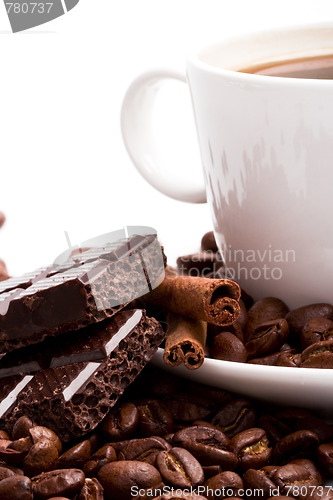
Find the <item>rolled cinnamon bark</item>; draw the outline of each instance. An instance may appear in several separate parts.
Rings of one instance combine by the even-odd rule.
[[[178,366],[183,363],[187,368],[192,370],[200,367],[204,360],[204,353],[207,331],[207,323],[201,321],[190,319],[180,315],[170,313],[167,316],[167,334],[164,352],[164,362],[168,365],[173,367]]]
[[[178,314],[191,318],[222,326],[230,325],[237,319],[240,312],[240,307],[239,303],[240,295],[240,288],[237,283],[227,279],[213,279],[198,277],[175,275],[171,276],[167,271],[167,275],[161,284],[148,294],[140,298],[140,304],[144,307],[148,305],[158,306],[161,310]]]

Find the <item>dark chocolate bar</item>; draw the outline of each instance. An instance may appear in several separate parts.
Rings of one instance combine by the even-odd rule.
[[[105,322],[93,324],[75,331],[70,334],[66,333],[55,337],[47,337],[41,342],[17,349],[4,354],[0,359],[0,380],[10,376],[32,374],[45,369],[68,365],[74,363],[93,361],[104,361],[109,355],[125,334],[127,334],[126,329],[119,326],[118,313],[114,318],[114,322]]]
[[[41,341],[47,336],[56,335],[78,329],[112,316],[134,299],[148,292],[159,284],[164,278],[165,255],[155,235],[136,235],[101,249],[91,249],[72,257],[75,259],[57,265],[47,271],[47,276],[32,283],[26,288],[19,287],[0,294],[0,354]],[[24,284],[22,279],[20,285]]]
[[[124,390],[134,379],[145,365],[149,361],[164,338],[164,333],[159,323],[154,319],[147,318],[143,310],[126,310],[118,313],[114,317],[94,325],[94,338],[100,336],[100,343],[98,349],[108,356],[101,361],[74,362],[70,365],[51,368],[40,371],[34,375],[23,375],[2,379],[0,387],[0,428],[11,431],[15,421],[20,415],[26,415],[38,423],[51,428],[65,441],[78,437],[94,429],[117,400]],[[67,354],[75,360],[78,353],[73,350]],[[57,364],[57,357],[51,359]]]

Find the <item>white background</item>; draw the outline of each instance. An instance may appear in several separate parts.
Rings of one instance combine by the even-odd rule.
[[[0,48],[1,60],[0,97],[0,140],[1,190],[0,209],[6,213],[7,221],[0,233],[0,255],[7,263],[11,274],[18,274],[51,262],[66,246],[64,231],[68,231],[73,244],[98,234],[118,229],[125,225],[150,225],[157,230],[172,263],[179,253],[197,251],[203,232],[212,229],[207,205],[191,205],[170,199],[151,188],[135,170],[123,146],[119,119],[122,99],[132,79],[138,74],[153,67],[184,68],[186,55],[201,46],[232,35],[282,26],[333,20],[333,0],[80,0],[79,4],[65,16],[35,29],[16,34],[11,33],[4,5],[0,2]],[[170,173],[176,174],[180,167],[191,169],[198,153],[191,122],[179,118],[189,113],[189,99],[181,88],[181,102],[166,106],[163,131],[167,141],[166,154],[170,161]]]

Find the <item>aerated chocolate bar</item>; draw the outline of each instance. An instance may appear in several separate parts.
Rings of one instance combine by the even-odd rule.
[[[0,386],[0,428],[11,431],[15,421],[20,415],[25,415],[42,425],[52,428],[65,441],[81,436],[95,428],[114,404],[126,388],[134,379],[153,355],[164,338],[164,333],[159,323],[154,319],[147,318],[143,310],[128,310],[118,312],[115,316],[81,330],[83,341],[66,345],[62,354],[67,357],[65,366],[57,366],[64,363],[59,359],[60,351],[52,354],[50,364],[55,367],[40,370],[34,373],[12,376],[2,379]]]
[[[158,285],[164,278],[165,257],[156,235],[138,235],[98,248],[92,248],[73,256],[65,262],[41,269],[18,278],[12,278],[1,283],[0,304],[0,354],[34,343],[40,342],[47,336],[54,336],[65,332],[69,332],[112,316],[134,299],[148,292]]]

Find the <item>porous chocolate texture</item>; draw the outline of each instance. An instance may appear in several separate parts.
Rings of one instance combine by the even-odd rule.
[[[63,441],[67,441],[81,436],[94,429],[104,417],[126,388],[137,376],[156,351],[165,336],[160,324],[154,318],[147,318],[143,310],[121,311],[114,317],[95,325],[95,329],[113,328],[117,338],[106,360],[98,362],[81,362],[40,371],[34,375],[9,377],[1,381],[0,390],[0,428],[11,432],[14,424],[18,417],[26,415],[39,424],[53,429]]]
[[[33,273],[18,281],[20,287],[0,292],[0,354],[41,341],[47,336],[70,332],[112,316],[134,299],[148,292],[160,284],[164,277],[165,256],[155,234],[145,236],[135,236],[108,247],[88,250],[70,260],[47,270],[47,277],[42,270],[40,280]]]

